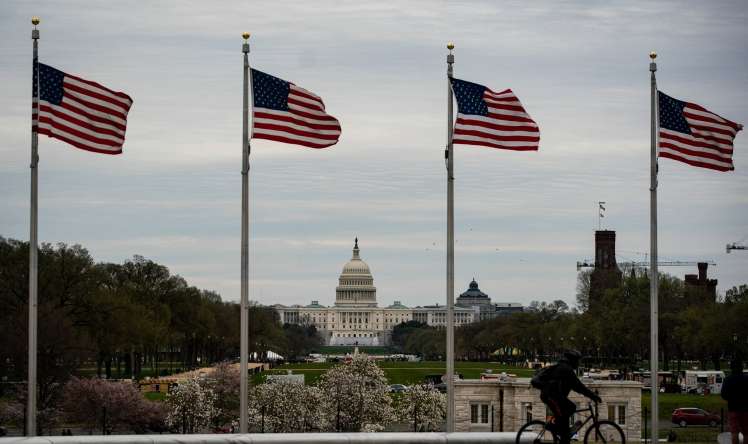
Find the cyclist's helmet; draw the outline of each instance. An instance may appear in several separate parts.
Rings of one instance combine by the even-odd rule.
[[[578,351],[573,349],[571,349],[564,352],[563,355],[566,360],[575,367],[577,367],[579,363],[582,358],[582,354]]]

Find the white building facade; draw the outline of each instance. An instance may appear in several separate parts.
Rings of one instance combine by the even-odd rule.
[[[455,432],[489,432],[518,431],[523,425],[531,420],[546,420],[551,414],[540,398],[540,391],[531,387],[529,378],[500,377],[484,380],[460,380],[455,382]],[[603,400],[598,409],[600,419],[606,419],[614,422],[620,426],[628,442],[639,442],[641,438],[641,403],[642,383],[630,381],[591,380],[583,379],[584,384],[592,390],[597,391]],[[586,408],[591,401],[573,391],[568,398],[580,409]],[[578,420],[584,422],[589,413],[576,413],[572,418],[572,423]],[[579,432],[579,441],[582,441],[589,422]]]
[[[432,326],[446,326],[446,306],[432,306],[409,308],[397,301],[385,308],[378,307],[376,292],[370,268],[360,257],[360,252],[356,238],[352,258],[344,266],[339,278],[334,306],[328,307],[320,305],[317,300],[306,306],[296,305],[292,306],[274,305],[282,323],[286,323],[315,326],[327,345],[385,346],[389,344],[393,328],[400,323],[416,320]],[[477,307],[469,308],[455,307],[455,325],[460,326],[479,320],[480,313]]]

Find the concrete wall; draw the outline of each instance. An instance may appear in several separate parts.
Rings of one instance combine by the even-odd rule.
[[[532,419],[546,420],[546,408],[540,399],[540,392],[529,385],[530,378],[505,378],[501,380],[463,380],[455,382],[455,432],[517,431],[527,421],[526,414],[528,406],[531,406]],[[603,403],[599,405],[599,419],[608,419],[609,406],[616,405],[616,413],[620,412],[618,406],[623,406],[625,410],[625,423],[620,425],[626,435],[627,440],[639,440],[641,435],[641,384],[633,381],[602,381],[582,380],[591,390],[597,390],[603,399]],[[488,423],[471,423],[471,404],[488,404]],[[586,407],[589,400],[581,395],[572,392],[569,398],[581,408]],[[575,418],[583,421],[590,414],[580,413]],[[585,430],[581,430],[582,436]]]
[[[28,438],[0,438],[0,444],[93,444],[97,443],[114,444],[237,444],[241,443],[266,444],[350,444],[354,443],[367,444],[450,444],[514,444],[516,435],[509,433],[406,433],[401,433],[298,433],[234,434],[152,435],[118,435],[96,436],[48,436]]]

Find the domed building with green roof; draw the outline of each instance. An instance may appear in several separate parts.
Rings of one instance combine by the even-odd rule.
[[[455,303],[456,307],[477,307],[479,311],[479,320],[492,319],[499,315],[508,314],[515,312],[520,312],[524,309],[521,303],[492,303],[490,297],[479,289],[477,281],[473,278],[469,285],[469,288],[458,297]]]

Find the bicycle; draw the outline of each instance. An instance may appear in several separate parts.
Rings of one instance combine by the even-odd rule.
[[[611,421],[598,419],[598,408],[597,404],[589,403],[587,408],[575,410],[575,413],[590,412],[590,415],[582,423],[577,422],[571,431],[572,437],[589,422],[593,422],[587,429],[584,436],[584,443],[618,443],[625,444],[625,436],[623,430],[615,423]],[[527,443],[540,444],[551,443],[556,444],[560,441],[560,437],[553,424],[553,416],[550,421],[532,420],[523,425],[517,433],[516,444],[523,444]]]

